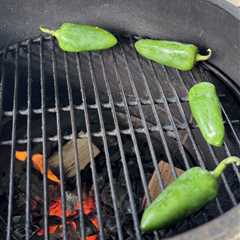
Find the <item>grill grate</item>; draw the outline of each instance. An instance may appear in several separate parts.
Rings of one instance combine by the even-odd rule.
[[[165,185],[158,167],[158,162],[162,158],[170,164],[172,175],[176,178],[175,166],[180,165],[183,169],[187,169],[194,165],[198,165],[204,168],[212,169],[224,157],[239,153],[240,147],[240,134],[239,91],[226,77],[213,67],[207,64],[201,65],[189,72],[184,73],[155,64],[139,57],[133,49],[133,38],[121,38],[120,44],[115,49],[97,53],[67,54],[62,52],[56,47],[53,38],[39,38],[20,43],[10,47],[0,52],[0,109],[1,127],[0,148],[6,149],[6,155],[1,163],[1,173],[5,172],[8,182],[8,211],[7,218],[1,217],[2,221],[7,224],[6,239],[27,239],[31,239],[34,235],[31,208],[32,191],[31,187],[32,165],[30,156],[39,146],[43,155],[43,193],[44,239],[52,239],[48,232],[49,221],[48,217],[49,183],[47,177],[49,150],[49,145],[56,144],[58,149],[60,185],[63,213],[66,209],[66,201],[63,150],[63,145],[66,141],[73,140],[76,175],[76,188],[78,200],[80,204],[79,217],[81,238],[85,239],[86,233],[83,209],[83,181],[79,163],[79,153],[77,147],[78,133],[82,127],[87,135],[91,165],[91,174],[99,228],[98,239],[106,239],[105,223],[101,202],[101,194],[98,182],[99,175],[92,148],[92,141],[101,141],[114,212],[117,239],[127,239],[121,219],[121,211],[117,203],[117,194],[114,182],[110,139],[114,139],[122,164],[134,234],[131,239],[153,239],[149,236],[142,236],[139,227],[140,210],[137,203],[131,178],[132,173],[129,169],[124,139],[128,138],[131,143],[132,151],[136,159],[135,167],[140,176],[141,189],[146,197],[148,205],[151,201],[148,186],[149,178],[146,173],[140,142],[144,142],[147,149],[151,170],[155,169],[160,188],[164,189]],[[214,82],[219,91],[226,128],[226,137],[223,148],[219,149],[211,147],[204,142],[191,118],[187,101],[187,92],[192,85],[202,80]],[[21,238],[17,236],[13,228],[15,181],[15,150],[25,146],[29,154],[26,163],[25,210],[25,231]],[[240,180],[240,173],[236,166],[232,166],[222,176],[222,187],[218,198],[200,213],[205,222],[224,213],[229,209],[238,204],[240,197],[235,188],[239,188]],[[154,238],[172,236],[182,231],[180,227],[168,231],[154,232]],[[62,221],[63,239],[68,239],[66,214],[62,214]],[[194,217],[188,219],[186,230],[201,224],[195,222]]]

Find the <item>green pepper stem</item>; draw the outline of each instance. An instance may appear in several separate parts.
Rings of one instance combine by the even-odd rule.
[[[209,59],[210,58],[212,54],[212,50],[211,49],[207,49],[208,54],[206,55],[202,55],[198,53],[197,52],[196,58],[196,62],[200,61],[204,61]]]
[[[47,33],[53,36],[55,36],[55,31],[53,30],[51,30],[42,26],[40,26],[40,30],[45,33]]]
[[[226,167],[230,164],[235,163],[238,165],[240,165],[240,158],[239,158],[235,156],[231,156],[221,161],[217,166],[211,173],[212,173],[214,177],[219,178],[222,173]]]

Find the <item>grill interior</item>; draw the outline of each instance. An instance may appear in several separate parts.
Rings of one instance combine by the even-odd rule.
[[[50,223],[48,215],[49,191],[49,182],[47,178],[48,158],[57,149],[59,156],[59,167],[58,174],[61,181],[60,190],[62,209],[66,209],[67,202],[66,189],[70,186],[74,189],[80,203],[79,220],[80,237],[86,237],[86,223],[82,209],[83,199],[83,186],[86,182],[92,185],[96,208],[96,214],[99,227],[97,234],[99,239],[158,239],[162,237],[170,237],[202,224],[221,215],[228,210],[237,205],[240,200],[240,173],[236,166],[229,167],[221,177],[221,185],[219,197],[199,212],[171,228],[151,234],[142,235],[139,229],[139,223],[143,210],[142,199],[146,199],[147,205],[151,202],[148,185],[152,173],[156,170],[158,182],[162,190],[165,186],[157,164],[162,159],[170,164],[173,177],[176,178],[175,166],[185,170],[193,166],[199,166],[212,170],[224,157],[238,154],[240,147],[240,105],[238,91],[233,85],[229,86],[230,80],[209,64],[200,64],[190,72],[181,72],[158,65],[137,56],[134,50],[132,37],[120,37],[120,43],[116,48],[102,52],[74,54],[67,54],[60,51],[52,38],[39,37],[9,47],[1,51],[0,60],[0,111],[1,125],[0,146],[2,154],[0,164],[0,228],[2,239],[55,239],[47,231]],[[204,141],[191,117],[187,101],[187,92],[191,86],[200,81],[209,81],[214,83],[217,88],[222,105],[226,131],[224,146],[220,148],[213,148]],[[26,216],[18,227],[14,225],[15,218],[19,213],[15,197],[19,191],[15,150],[27,149],[29,156],[38,152],[43,154],[44,172],[38,183],[42,190],[43,220],[42,225],[46,236],[37,237],[36,230],[39,226],[34,226],[32,213],[33,183],[32,176],[34,172],[30,156],[24,164],[24,188],[21,193],[24,200],[23,211]],[[63,146],[69,139],[73,141],[76,164],[76,175],[70,184],[66,178],[64,170]],[[78,160],[80,153],[77,149],[77,137],[87,137],[92,166],[81,172]],[[68,239],[67,215],[61,216],[63,239]],[[93,158],[92,141],[102,151],[97,160]],[[104,203],[102,195],[103,191],[108,191],[108,199]],[[120,196],[124,196],[124,202],[119,201]],[[79,136],[80,130],[84,135]]]

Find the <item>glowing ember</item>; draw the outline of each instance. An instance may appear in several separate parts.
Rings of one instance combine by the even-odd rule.
[[[43,174],[44,170],[43,165],[43,155],[41,154],[34,154],[32,157],[32,161],[34,168]],[[27,157],[27,152],[25,151],[16,151],[16,152],[15,156],[17,160],[22,161],[26,161]],[[60,183],[60,179],[49,169],[47,171],[47,178],[56,183]]]
[[[97,235],[95,235],[87,237],[87,240],[97,240]]]
[[[80,204],[81,203],[77,202],[74,207],[74,210],[69,210],[68,208],[65,212],[65,213],[67,220],[67,225],[72,228],[71,229],[71,230],[76,232],[78,224],[77,220],[68,220],[68,218],[73,218],[79,215]],[[60,218],[61,218],[63,214],[61,198],[59,197],[58,199],[50,202],[49,211],[49,216],[56,216]],[[90,196],[86,197],[83,201],[83,213],[86,215],[91,214],[95,209],[95,205],[94,198]],[[57,224],[49,226],[48,232],[51,234],[55,233],[61,230],[62,230],[62,224]],[[98,225],[97,218],[95,217],[91,219],[91,221],[95,226],[98,230]],[[93,236],[89,236],[85,239],[90,240],[97,240],[97,235],[91,235]],[[43,236],[44,234],[44,229],[40,229],[37,233],[38,236]]]

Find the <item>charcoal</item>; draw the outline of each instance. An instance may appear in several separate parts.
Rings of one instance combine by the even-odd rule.
[[[90,236],[96,234],[97,234],[98,231],[95,226],[91,221],[88,216],[84,214],[84,224],[85,232],[86,236]],[[60,224],[62,223],[62,219],[58,217],[54,216],[50,216],[48,222],[49,222],[49,226],[56,225],[56,224]],[[70,218],[72,217],[70,217],[66,219],[68,223],[68,221],[72,221],[74,220],[77,226],[77,230],[78,229],[76,232],[79,232],[80,226],[79,221],[79,217]],[[40,222],[41,226],[42,228],[43,226],[43,220]],[[74,231],[71,230],[72,233],[74,233]],[[71,229],[70,227],[69,229]]]
[[[131,216],[129,216],[130,218],[129,217],[128,221],[125,222],[123,226],[124,229],[127,234],[127,236],[134,237],[135,235],[134,227],[132,222],[131,217]]]
[[[121,185],[117,183],[114,183],[114,187],[117,191],[116,192],[117,205],[119,209],[120,209],[126,213],[126,212],[130,212],[129,207],[128,195],[127,194],[126,188]],[[108,185],[106,185],[101,194],[103,203],[108,206],[112,206],[112,199],[111,195],[110,186]]]
[[[115,217],[113,216],[110,216],[106,217],[104,222],[107,230],[107,233],[110,233],[108,232],[113,233],[117,231],[117,230]]]
[[[25,222],[25,216],[23,216],[19,215],[21,216],[16,215],[18,216],[13,216],[13,220],[12,220],[14,224],[24,224]]]
[[[85,232],[86,236],[90,236],[98,233],[98,231],[93,223],[89,220],[88,216],[84,215],[84,220]]]

